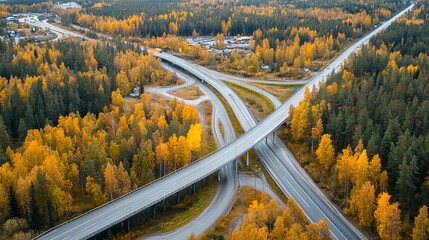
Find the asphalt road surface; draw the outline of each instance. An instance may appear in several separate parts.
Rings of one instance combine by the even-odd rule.
[[[282,142],[274,136],[268,141],[262,141],[255,145],[254,148],[263,163],[277,184],[288,197],[292,197],[301,207],[311,222],[317,222],[323,219],[327,219],[330,227],[331,234],[334,239],[365,239],[358,229],[348,222],[340,212],[331,204],[326,204],[330,201],[320,192],[315,184],[311,184],[313,180],[303,171],[297,171],[302,168],[298,165],[290,164],[297,161],[291,155],[285,158],[282,154],[282,149],[271,147],[277,142]],[[248,131],[258,124],[256,120],[240,97],[225,84],[221,81],[216,80],[215,78],[206,77],[205,81],[213,86],[217,91],[221,93],[231,107],[244,130]],[[206,70],[199,68],[203,71]]]
[[[288,116],[289,108],[291,105],[296,106],[304,95],[304,89],[301,89],[271,114],[257,125],[234,141],[224,147],[202,159],[191,164],[187,167],[179,170],[138,189],[130,193],[108,203],[56,227],[46,232],[38,237],[40,239],[86,239],[114,225],[147,208],[182,189],[204,178],[239,157],[277,129],[285,120]],[[310,81],[307,85],[311,90],[313,86],[317,88],[317,83],[324,80],[333,71],[339,71],[343,62],[353,53],[364,44],[368,42],[371,37],[387,27],[400,16],[411,9],[414,4],[386,22],[376,29],[348,48],[344,52],[316,77]],[[164,53],[156,53],[155,55],[187,70],[192,74],[200,79],[207,78],[206,73],[188,62],[181,59],[176,58]],[[346,228],[341,228],[340,233],[352,236],[361,232],[348,232],[348,227],[349,223],[340,218],[338,219]],[[317,198],[317,192],[305,192],[299,184],[296,191],[299,191],[298,195],[308,195]],[[327,219],[331,221],[330,217],[337,217],[342,215],[333,211],[334,216],[326,215]],[[330,206],[325,202],[321,202],[319,206]],[[299,204],[305,210],[312,207]],[[359,239],[360,238],[346,237],[349,239]],[[301,172],[296,169],[296,173]],[[285,176],[290,174],[283,173]]]
[[[264,80],[245,78],[231,75],[212,70],[208,69],[207,69],[212,75],[219,79],[228,80],[226,81],[232,80],[246,82],[263,84],[274,85],[302,85],[307,83],[311,80]],[[316,74],[318,73],[313,73]]]
[[[197,236],[201,234],[211,227],[221,217],[226,215],[231,208],[238,185],[235,162],[232,162],[220,170],[221,173],[220,180],[217,191],[210,204],[203,212],[186,224],[170,232],[159,234],[151,234],[143,236],[137,239],[187,239],[190,234],[193,233]],[[235,133],[228,115],[223,105],[216,95],[211,90],[191,76],[179,70],[165,64],[162,66],[168,70],[176,72],[179,78],[185,81],[185,84],[173,87],[161,88],[167,92],[197,84],[208,97],[212,104],[212,131],[217,145],[221,147],[226,145],[235,139]],[[220,124],[223,125],[224,137],[220,128]]]

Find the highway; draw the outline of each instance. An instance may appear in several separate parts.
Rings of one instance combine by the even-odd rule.
[[[269,142],[263,141],[259,142],[254,147],[262,162],[278,185],[287,196],[294,198],[306,214],[308,218],[311,222],[317,222],[325,218],[327,219],[329,224],[331,233],[334,239],[365,239],[358,229],[348,222],[340,212],[336,210],[332,204],[326,204],[330,201],[318,190],[317,186],[313,184],[311,178],[303,171],[297,171],[302,168],[297,164],[295,165],[290,163],[296,162],[292,155],[286,157],[281,153],[287,150],[278,147],[274,148],[273,145],[282,143],[278,138],[271,138]],[[244,130],[248,131],[258,124],[256,120],[240,97],[224,83],[218,80],[207,71],[205,81],[212,86],[225,98],[237,117]],[[206,71],[202,68],[198,67],[202,71]]]
[[[264,164],[276,182],[286,195],[294,198],[306,214],[310,221],[315,222],[319,221],[325,218],[329,223],[332,236],[336,239],[365,239],[364,235],[350,223],[346,219],[324,195],[317,187],[311,179],[299,165],[292,155],[277,137],[270,145],[264,142],[261,142],[255,145],[255,149]],[[240,121],[242,126],[246,131],[255,126],[257,122],[253,117],[248,109],[246,110],[246,104],[240,100],[238,96],[225,85],[221,82],[217,81],[212,71],[208,71],[201,67],[197,67],[203,72],[201,79],[203,79],[219,91],[227,101]],[[331,70],[337,71],[341,68],[341,64],[347,59],[349,55],[355,51],[363,44],[367,43],[368,39],[378,31],[376,30],[359,41],[346,50],[339,58],[335,60],[323,72],[310,82],[317,88],[318,82],[322,81],[330,74]],[[169,57],[164,59],[174,63],[195,74],[195,70],[191,70],[192,66],[182,66],[189,64],[184,61],[174,60]],[[385,25],[379,28],[383,29],[394,20],[389,20]],[[297,97],[294,95],[287,103]],[[305,89],[301,89],[301,94]]]
[[[219,79],[227,80],[228,81],[232,80],[244,82],[255,83],[261,84],[276,85],[302,85],[307,83],[311,80],[262,80],[246,78],[231,75],[216,71],[215,70],[207,69],[207,71],[213,75],[215,77]]]
[[[43,23],[44,22],[40,22],[37,16],[27,16],[27,14],[19,14],[27,17],[21,18],[20,18],[17,20],[21,23],[25,23],[26,22],[30,25],[43,28],[43,29],[47,29],[46,25],[45,27]],[[57,41],[63,38],[65,36],[60,32],[62,31],[57,31],[53,29],[52,30],[49,30],[58,36],[57,37],[50,41]]]
[[[183,101],[185,104],[189,105],[193,105],[196,107],[201,103],[207,100],[211,100],[210,97],[206,91],[202,89],[203,93],[205,94],[193,100],[183,99],[174,95],[170,93],[190,86],[200,83],[196,80],[188,75],[187,74],[185,79],[185,74],[183,73],[179,73],[179,71],[171,67],[170,65],[166,64],[162,64],[163,68],[170,71],[175,71],[178,77],[183,80],[185,81],[185,83],[180,85],[170,86],[145,87],[144,91],[148,93],[153,93],[161,95],[169,99],[172,99],[176,97],[179,101]]]
[[[191,164],[187,167],[179,170],[138,189],[130,193],[108,203],[54,228],[38,237],[40,239],[83,239],[88,238],[110,227],[147,208],[169,196],[218,170],[223,166],[233,161],[264,139],[278,128],[287,119],[290,105],[296,106],[304,95],[304,89],[302,88],[265,119],[234,141],[202,159]],[[396,19],[414,6],[412,5],[348,48],[344,52],[316,77],[306,85],[311,89],[314,85],[317,89],[319,82],[324,80],[332,71],[339,71],[343,62],[354,52],[365,43],[367,43],[371,37],[388,26]],[[164,53],[155,53],[155,55],[185,69],[198,78],[203,79],[207,78],[207,74],[203,71],[188,62]],[[317,192],[308,193],[311,197],[317,197]],[[310,208],[304,204],[302,207],[304,210]],[[322,203],[321,205],[328,205],[328,203]],[[344,228],[340,231],[346,231]]]
[[[214,200],[202,214],[183,226],[171,232],[165,234],[144,236],[139,239],[185,239],[192,231],[197,236],[198,236],[211,226],[219,218],[221,213],[227,213],[231,207],[233,194],[237,188],[225,187],[223,186],[228,184],[228,182],[221,184],[214,198]],[[270,93],[241,81],[230,78],[226,75],[226,81],[233,83],[258,93],[268,98],[274,106],[276,108],[281,105],[280,101]],[[156,89],[162,89],[164,94],[166,92],[189,86],[196,81],[190,81],[192,77],[168,65],[164,64],[164,68],[177,73],[181,79],[185,79],[186,83],[175,87],[161,87]],[[206,94],[210,94],[209,98],[211,99],[214,105],[223,110],[224,118],[229,118],[222,104],[214,93],[204,85],[200,83],[200,86]],[[267,183],[263,183],[261,178],[259,178],[256,188],[260,191],[266,190],[269,196],[276,198],[279,203],[283,204],[279,197],[275,195],[274,191],[269,187]],[[240,186],[244,185],[251,187],[255,187],[253,183],[254,178],[243,174],[240,178]],[[221,173],[224,178],[226,173],[227,180],[235,178],[235,171],[228,171]],[[225,134],[227,134],[234,131],[231,125],[229,128],[224,129]],[[241,104],[241,108],[245,109],[246,107],[242,101]],[[230,101],[229,96],[222,96],[229,101]],[[200,67],[202,69],[208,71],[210,70]],[[224,189],[226,192],[222,193],[220,192]],[[271,161],[268,158],[264,161]],[[166,96],[170,97],[172,96],[167,94]],[[228,88],[225,84],[224,88]],[[229,185],[232,185],[230,180]],[[250,111],[248,113],[250,116]]]
[[[186,224],[170,232],[159,234],[151,234],[144,236],[138,239],[186,239],[192,232],[197,236],[201,234],[211,227],[220,217],[225,215],[230,211],[238,185],[238,180],[234,161],[220,170],[221,172],[220,180],[218,184],[218,188],[209,206],[203,212]],[[212,103],[212,114],[211,127],[217,146],[225,146],[236,138],[232,124],[226,111],[224,106],[216,95],[207,87],[193,77],[185,73],[166,64],[162,64],[165,69],[175,72],[179,78],[186,82],[182,85],[171,87],[162,87],[156,88],[156,93],[160,93],[168,97],[174,97],[167,93],[178,89],[188,87],[194,84],[198,85]],[[146,88],[145,91],[151,92],[155,89]],[[220,124],[223,126],[224,137],[220,128]],[[193,103],[185,101],[186,104]],[[162,91],[157,91],[162,88]]]
[[[85,36],[75,32],[69,31],[51,24],[50,23],[49,24],[47,19],[46,19],[42,21],[39,20],[37,15],[39,14],[20,14],[18,15],[27,16],[23,18],[18,18],[19,22],[23,23],[25,22],[32,26],[39,27],[50,31],[56,34],[58,37],[50,41],[55,41],[60,40],[66,36],[70,36],[87,40],[88,40],[92,39]]]
[[[275,109],[279,107],[280,107],[281,103],[275,96],[268,92],[260,88],[254,86],[242,81],[238,80],[237,80],[233,77],[234,76],[213,74],[213,70],[210,70],[206,68],[200,66],[201,69],[204,70],[216,78],[216,79],[226,81],[232,83],[241,87],[246,88],[267,98],[273,105]]]
[[[181,239],[186,239],[192,232],[198,236],[212,226],[221,215],[226,215],[229,211],[232,205],[234,196],[237,189],[237,177],[235,169],[235,164],[232,163],[220,169],[221,174],[218,188],[214,197],[207,209],[194,219],[181,227],[170,232],[143,238],[146,239],[166,239],[170,238]],[[145,89],[146,92],[157,93],[169,98],[175,97],[168,92],[191,86],[191,85],[198,83],[206,95],[196,100],[184,100],[185,104],[191,104],[196,105],[205,100],[210,99],[213,105],[212,114],[212,129],[216,142],[218,146],[223,146],[235,139],[235,135],[229,118],[223,105],[214,93],[199,81],[193,77],[164,63],[163,67],[170,71],[176,72],[181,79],[186,83],[178,86],[159,87],[151,88],[149,87]],[[71,36],[88,40],[86,36],[57,27],[48,23],[47,20],[40,22],[37,17],[28,17],[20,21],[26,21],[33,25],[41,27],[45,29],[49,29],[59,36],[54,41],[62,38],[66,36]],[[240,184],[249,185],[248,178],[244,178]],[[269,191],[269,196],[278,198],[271,189]],[[220,123],[223,127],[224,136],[223,137],[220,129]],[[260,189],[262,185],[258,183],[257,188]],[[269,94],[266,91],[261,94]],[[265,189],[269,189],[267,186]]]
[[[138,239],[185,239],[193,232],[197,237],[213,225],[219,217],[227,214],[232,206],[234,195],[237,189],[236,173],[232,163],[227,166],[221,169],[221,182],[212,202],[201,214],[186,224],[170,232],[156,235],[151,234],[143,236]],[[193,77],[183,72],[165,64],[162,66],[168,70],[176,72],[180,79],[185,80],[185,84],[172,87],[160,87],[156,89],[163,89],[162,94],[182,88],[190,86],[197,83],[202,90],[209,98],[212,102],[213,106],[212,125],[212,130],[215,134],[215,138],[218,146],[224,146],[223,138],[219,137],[220,133],[215,133],[219,130],[213,128],[220,127],[215,119],[219,119],[224,127],[224,133],[229,141],[235,139],[234,130],[225,109],[217,96],[208,88],[199,81],[195,81]],[[247,186],[255,188],[259,191],[267,191],[269,198],[276,198],[279,204],[284,204],[283,202],[270,187],[264,178],[257,178],[244,174],[240,174],[239,186]],[[230,81],[241,86],[255,91],[271,100],[273,104],[277,107],[281,104],[272,94],[248,84],[235,80]],[[153,91],[146,87],[146,91]],[[167,94],[166,97],[173,97]],[[220,109],[221,114],[217,114]]]

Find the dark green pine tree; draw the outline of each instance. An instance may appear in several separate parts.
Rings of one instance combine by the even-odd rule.
[[[50,215],[49,217],[48,201],[50,197],[50,195],[48,191],[48,184],[45,173],[44,173],[39,169],[36,176],[36,182],[34,183],[35,193],[35,197],[37,205],[40,211],[41,218],[43,219],[43,224],[47,223],[49,220]]]
[[[6,128],[6,127],[3,120],[2,116],[0,116],[0,137],[1,135],[0,142],[0,148],[4,149],[11,144],[11,140]]]
[[[412,202],[412,198],[415,194],[416,187],[414,183],[415,182],[415,178],[418,172],[418,169],[416,163],[416,158],[412,157],[409,165],[405,156],[402,163],[399,167],[399,176],[396,182],[396,189],[398,196],[400,204],[403,209],[409,210]]]
[[[49,227],[53,227],[55,226],[56,216],[56,212],[53,205],[52,201],[50,197],[48,197],[47,200],[47,207],[48,219]]]
[[[17,85],[15,84],[12,90],[12,94],[10,99],[11,104],[10,113],[10,118],[8,123],[6,120],[6,125],[7,125],[13,139],[18,137],[18,130],[17,132],[19,120],[24,113],[24,108],[25,104],[24,101],[19,92]]]
[[[22,118],[20,118],[18,128],[18,140],[19,142],[23,142],[24,141],[27,134],[28,128],[26,124],[24,119]]]
[[[18,202],[16,198],[15,192],[14,191],[12,187],[10,187],[8,192],[9,208],[9,218],[18,218],[21,216],[19,207]]]
[[[49,64],[51,64],[51,60],[49,52],[49,47],[47,47],[45,51],[44,57],[46,62]]]
[[[44,224],[44,221],[39,209],[39,207],[37,203],[37,193],[33,183],[31,183],[29,194],[30,196],[30,224],[31,228],[37,230],[42,228]]]
[[[7,162],[7,158],[4,150],[2,149],[0,149],[0,166],[5,163]]]
[[[25,117],[25,122],[28,128],[28,129],[32,129],[36,127],[35,124],[34,118],[34,114],[33,109],[29,103],[26,104]]]

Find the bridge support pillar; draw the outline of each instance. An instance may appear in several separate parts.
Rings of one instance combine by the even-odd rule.
[[[221,171],[219,168],[218,173],[218,182],[220,182],[221,178]]]
[[[176,202],[179,203],[180,201],[180,196],[178,191],[176,194]]]
[[[276,132],[271,133],[274,135],[272,135],[273,139],[273,144],[275,141]]]
[[[235,173],[238,174],[238,159],[236,159],[235,162]]]
[[[249,151],[247,151],[246,154],[246,166],[249,166],[250,162],[249,164]]]
[[[194,184],[196,183],[192,184],[193,194],[195,194],[196,190],[196,184]]]
[[[153,216],[155,216],[156,212],[156,206],[154,204],[153,209]]]
[[[130,231],[130,219],[128,219],[127,222],[127,229],[129,233]]]

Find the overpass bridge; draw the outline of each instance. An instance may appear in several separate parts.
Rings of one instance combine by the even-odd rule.
[[[180,169],[134,191],[79,216],[71,220],[57,226],[38,236],[37,239],[87,239],[127,219],[143,210],[148,208],[179,191],[203,179],[239,157],[268,136],[284,123],[288,116],[290,106],[296,106],[304,96],[304,88],[302,88],[272,113],[257,125],[228,145],[199,160],[194,162],[187,167]],[[315,78],[308,82],[306,86],[310,88],[318,88],[318,83],[325,80],[328,75],[334,71],[339,71],[343,62],[352,54],[369,41],[370,38],[387,27],[399,17],[411,10],[414,5],[413,4],[371,32],[348,48]],[[197,67],[186,61],[172,56],[165,53],[155,53],[154,55],[166,61],[168,61],[186,70],[201,80],[208,78],[208,74]]]

